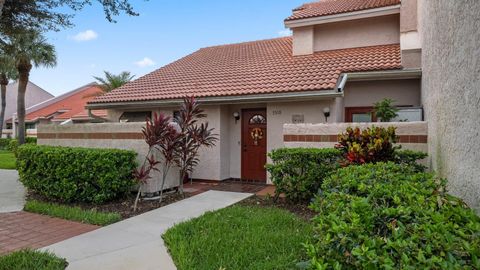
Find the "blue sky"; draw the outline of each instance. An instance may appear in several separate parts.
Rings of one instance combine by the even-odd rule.
[[[56,96],[93,81],[92,76],[102,76],[104,70],[114,72],[129,71],[139,77],[203,47],[222,44],[278,37],[286,32],[282,20],[290,15],[292,9],[308,1],[304,0],[244,0],[240,1],[226,0],[131,0],[140,17],[131,17],[124,15],[117,17],[117,23],[108,23],[100,6],[94,5],[77,13],[74,20],[75,27],[45,34],[49,41],[57,47],[58,66],[50,70],[41,68],[32,70],[30,80]]]

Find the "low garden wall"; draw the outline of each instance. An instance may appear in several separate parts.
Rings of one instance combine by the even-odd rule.
[[[428,135],[427,122],[399,122],[377,123],[343,123],[321,124],[285,124],[283,130],[285,147],[293,148],[294,147],[304,147],[331,148],[338,142],[338,134],[345,132],[347,127],[360,127],[361,129],[374,126],[384,127],[395,126],[396,128],[396,134],[400,137],[398,142],[402,147],[402,149],[406,149],[427,152],[428,150]]]
[[[106,148],[132,150],[137,153],[137,163],[141,166],[148,151],[148,147],[141,132],[144,123],[96,123],[94,124],[78,124],[62,126],[56,125],[39,125],[37,132],[37,143],[40,145],[62,146],[69,147]],[[144,192],[156,192],[160,190],[161,182],[161,172],[153,172],[149,181],[145,188]],[[172,168],[165,184],[165,188],[170,188],[178,186],[179,172]]]

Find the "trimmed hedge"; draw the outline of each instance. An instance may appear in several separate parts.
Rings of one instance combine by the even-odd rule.
[[[18,147],[18,141],[17,139],[9,138],[0,138],[0,150],[6,150],[10,151],[15,152]],[[37,138],[33,137],[26,137],[25,139],[25,143],[30,144],[37,144]]]
[[[311,207],[320,213],[314,218],[316,233],[314,242],[306,245],[310,260],[310,269],[480,269],[480,218],[459,199],[447,194],[445,188],[445,182],[428,173],[418,172],[411,166],[400,165],[390,162],[347,167],[339,170],[323,183],[321,190]]]
[[[21,182],[29,189],[39,193],[51,199],[68,202],[102,203],[124,195],[129,192],[134,184],[132,173],[136,165],[135,161],[136,153],[132,151],[113,149],[99,149],[41,146],[26,144],[18,148],[17,165]]]
[[[266,168],[271,175],[271,178],[276,187],[276,197],[283,193],[287,200],[295,202],[305,202],[310,200],[317,192],[324,178],[328,176],[339,167],[338,161],[341,157],[341,152],[336,149],[300,148],[281,148],[272,151],[269,155],[273,164],[267,164]]]

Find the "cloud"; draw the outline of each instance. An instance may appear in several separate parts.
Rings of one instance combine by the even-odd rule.
[[[98,35],[95,31],[91,30],[87,30],[83,32],[80,32],[71,38],[73,38],[73,40],[81,42],[84,41],[88,41],[96,39],[98,36]]]
[[[286,30],[282,30],[278,32],[278,35],[282,37],[292,36],[290,35],[292,35],[292,31],[289,29],[284,29]]]
[[[139,67],[146,67],[155,65],[155,62],[151,59],[147,57],[144,57],[143,59],[134,63],[136,65]]]

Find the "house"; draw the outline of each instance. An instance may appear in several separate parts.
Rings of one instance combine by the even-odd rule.
[[[103,93],[96,83],[90,83],[61,95],[27,108],[26,111],[25,121],[26,129],[30,131],[31,134],[36,134],[36,129],[39,124],[55,124],[62,125],[72,123],[81,123],[93,121],[95,117],[105,117],[107,113],[103,110],[94,110],[95,116],[89,115],[85,108],[86,103],[92,100],[97,96]],[[7,124],[11,128],[15,126],[12,119],[16,118],[16,113],[13,117],[7,120]]]
[[[12,130],[7,128],[6,122],[8,118],[17,112],[17,100],[18,86],[18,82],[14,82],[8,85],[7,84],[6,97],[6,103],[5,112],[3,136],[6,137],[12,136]],[[53,98],[53,95],[48,92],[35,84],[36,83],[29,82],[27,85],[27,90],[25,96],[25,104],[27,108],[47,100]]]
[[[157,112],[173,115],[184,96],[195,96],[201,102],[209,123],[219,135],[219,141],[214,148],[206,149],[200,153],[200,163],[192,177],[197,179],[212,180],[237,179],[268,182],[264,166],[267,160],[267,153],[284,145],[283,126],[288,123],[315,123],[362,122],[375,121],[370,113],[374,102],[387,98],[394,99],[399,107],[407,110],[406,119],[421,120],[421,49],[418,31],[417,1],[410,0],[337,0],[322,0],[293,9],[292,15],[285,19],[285,26],[292,30],[293,36],[203,48],[87,103],[87,110],[107,110],[107,120],[113,123],[110,130],[118,130],[120,122],[143,122],[145,117]],[[131,134],[132,125],[125,125],[123,130],[131,132],[118,136],[106,133],[89,135],[84,133],[82,138],[125,138],[122,142],[112,144],[139,149],[141,134]],[[60,132],[61,128],[49,130],[43,137],[45,143],[64,145],[69,142],[61,138],[72,138],[71,133],[63,135],[48,132]],[[87,145],[104,145],[111,142],[90,140]],[[79,132],[81,127],[77,126],[73,130]]]

